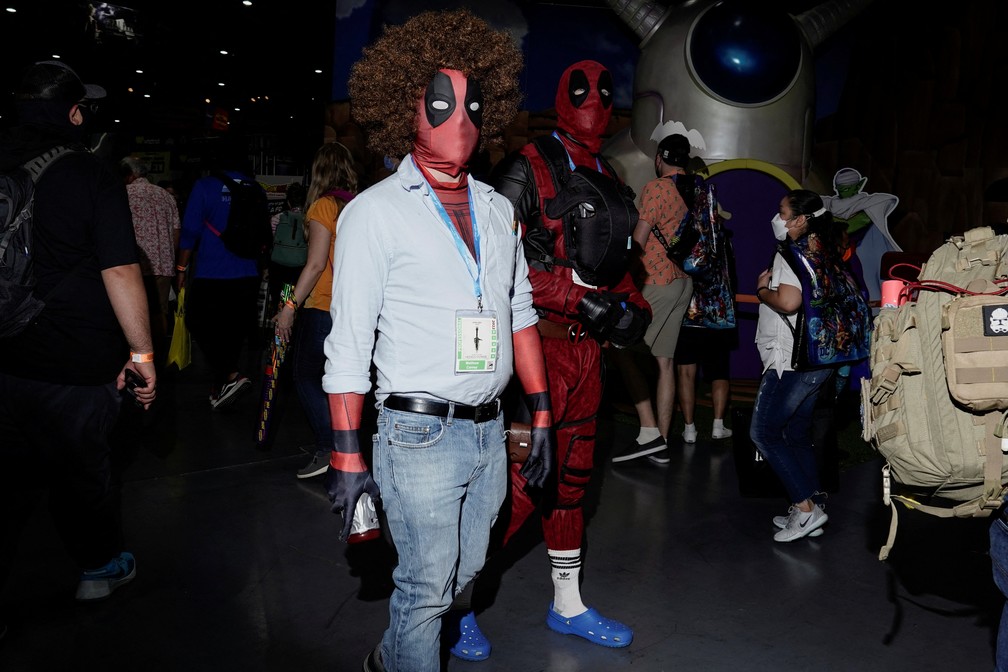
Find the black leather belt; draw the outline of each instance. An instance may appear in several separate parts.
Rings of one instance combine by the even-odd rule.
[[[391,395],[384,400],[384,407],[394,410],[448,418],[451,403],[425,399]],[[499,399],[488,403],[477,406],[471,406],[455,403],[452,417],[461,419],[472,420],[477,424],[496,419],[500,413],[501,405]]]

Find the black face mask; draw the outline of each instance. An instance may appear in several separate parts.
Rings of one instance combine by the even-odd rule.
[[[49,128],[78,141],[82,141],[87,138],[93,115],[91,108],[79,107],[84,123],[75,126],[70,119],[70,111],[74,104],[65,101],[51,100],[28,100],[26,101],[17,101],[16,106],[19,121],[24,124]]]

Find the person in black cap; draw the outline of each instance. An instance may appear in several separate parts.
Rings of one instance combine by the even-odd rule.
[[[654,161],[657,178],[644,186],[641,195],[640,218],[633,234],[634,240],[642,251],[641,262],[643,269],[642,294],[652,307],[653,317],[643,339],[657,361],[658,371],[655,404],[653,408],[647,380],[635,362],[635,353],[630,350],[614,351],[625,385],[638,413],[641,431],[635,440],[617,450],[612,459],[615,464],[646,456],[655,465],[666,465],[669,461],[667,441],[675,406],[676,374],[673,361],[682,322],[693,292],[693,281],[675,261],[669,259],[659,234],[669,243],[675,242],[675,232],[690,210],[674,182],[676,175],[684,175],[689,161],[690,146],[688,139],[678,133],[665,137],[658,145]]]
[[[119,495],[112,476],[109,434],[118,417],[127,375],[142,378],[132,391],[137,403],[147,408],[154,399],[156,378],[146,298],[125,186],[119,176],[82,145],[97,102],[106,95],[101,87],[83,84],[75,72],[60,61],[45,61],[30,65],[14,93],[19,125],[0,135],[0,174],[10,174],[41,155],[50,159],[35,188],[32,241],[36,298],[44,300],[44,308],[21,331],[0,340],[0,470],[0,582],[6,581],[19,534],[29,517],[36,474],[43,474],[54,522],[67,550],[82,570],[76,594],[77,600],[99,600],[135,577],[135,558],[123,549]]]

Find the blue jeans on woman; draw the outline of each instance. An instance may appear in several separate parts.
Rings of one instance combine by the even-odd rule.
[[[763,374],[754,407],[749,437],[780,479],[793,503],[801,503],[820,491],[820,483],[812,439],[812,416],[819,391],[832,374],[831,368],[802,371],[783,371],[779,377],[775,369],[769,369]]]
[[[504,427],[501,417],[477,424],[472,421],[397,411],[382,407],[379,411],[374,446],[373,475],[379,487],[389,530],[400,560],[393,572],[394,590],[390,600],[390,624],[383,637],[380,654],[387,670],[399,672],[440,672],[440,644],[441,618],[449,609],[456,594],[470,582],[484,565],[491,527],[504,500],[508,483]]]
[[[329,454],[333,447],[331,419],[328,402],[328,396],[323,389],[322,380],[326,358],[324,351],[324,342],[332,327],[332,321],[329,311],[310,308],[301,311],[297,318],[297,323],[294,333],[293,367],[292,371],[294,383],[303,408],[315,437],[315,452],[328,462]]]
[[[990,546],[989,553],[991,560],[994,581],[1003,595],[1008,597],[1008,527],[1002,514],[992,522],[990,530]],[[995,672],[1008,672],[1008,602],[1006,602],[1002,610],[997,639]]]

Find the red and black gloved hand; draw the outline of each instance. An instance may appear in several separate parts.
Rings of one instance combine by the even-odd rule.
[[[334,445],[325,479],[325,486],[332,505],[332,513],[342,513],[343,523],[339,539],[344,542],[350,534],[356,505],[363,493],[367,492],[374,501],[376,508],[380,506],[380,492],[361,454],[358,433],[363,408],[364,396],[352,393],[328,394],[332,425],[332,433]]]
[[[519,472],[531,487],[542,487],[554,467],[556,449],[550,398],[549,396],[545,365],[539,333],[534,325],[514,334],[513,339],[515,358],[515,369],[524,390],[526,403],[531,414],[531,443],[529,455]]]

